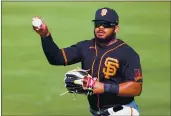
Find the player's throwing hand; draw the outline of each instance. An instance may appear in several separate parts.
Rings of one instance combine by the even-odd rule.
[[[32,21],[33,30],[37,32],[42,38],[46,37],[50,35],[50,33],[47,26],[44,21],[42,21],[41,17],[36,16],[38,17],[34,17],[33,16]]]

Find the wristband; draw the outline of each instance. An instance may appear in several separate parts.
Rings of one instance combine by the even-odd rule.
[[[117,83],[108,84],[104,83],[104,92],[107,93],[113,93],[117,95],[119,92],[119,84]]]

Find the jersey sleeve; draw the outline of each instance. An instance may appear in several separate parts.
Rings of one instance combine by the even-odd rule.
[[[81,46],[81,42],[80,42],[76,44],[66,48],[63,48],[61,49],[64,60],[65,65],[69,65],[74,64],[80,62],[81,62],[82,58]]]
[[[133,52],[134,53],[131,53],[127,56],[129,57],[126,57],[123,63],[122,69],[122,73],[125,81],[133,81],[140,82],[144,81],[142,79],[142,71],[140,61],[139,55],[137,53]]]
[[[50,64],[55,65],[68,65],[80,62],[82,57],[80,50],[80,43],[78,43],[69,47],[60,49],[54,42],[51,36],[51,35],[45,38],[42,38],[42,47],[45,55]]]

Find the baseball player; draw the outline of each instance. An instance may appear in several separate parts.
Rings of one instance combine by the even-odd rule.
[[[94,38],[76,43],[76,44],[69,47],[60,49],[54,42],[51,34],[48,29],[46,23],[45,25],[44,21],[40,28],[32,27],[41,37],[42,47],[45,55],[48,61],[52,65],[69,65],[81,62],[82,69],[87,70],[91,77],[96,77],[98,80],[91,81],[91,85],[93,93],[93,95],[88,95],[88,99],[90,107],[90,111],[93,116],[138,116],[139,114],[139,109],[134,99],[135,96],[140,96],[142,89],[142,74],[140,60],[139,55],[127,44],[123,41],[117,38],[116,35],[119,29],[119,17],[115,10],[105,7],[107,8],[101,8],[96,11],[95,15],[95,19],[93,20],[94,26]]]

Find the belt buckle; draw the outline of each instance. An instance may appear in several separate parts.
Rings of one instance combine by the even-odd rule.
[[[96,116],[104,116],[101,111],[97,111],[96,114]]]
[[[95,113],[99,116],[102,116],[100,111],[98,111]]]
[[[107,116],[109,114],[107,110],[107,109],[104,110],[96,112],[97,114],[97,116]]]
[[[90,110],[93,115],[96,116],[107,116],[103,113],[106,113],[104,111],[106,110],[100,111],[96,111]]]

